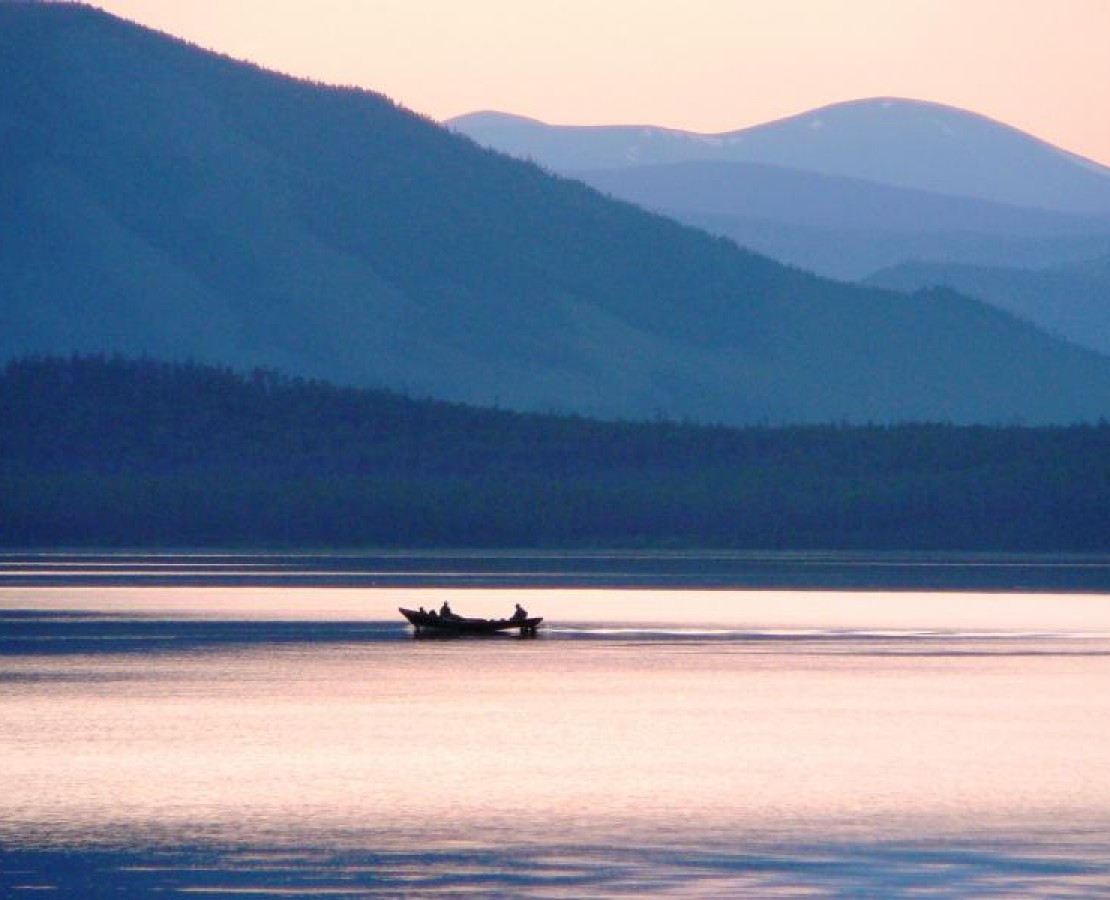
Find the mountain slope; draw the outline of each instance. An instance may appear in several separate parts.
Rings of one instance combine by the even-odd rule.
[[[831,277],[854,280],[905,260],[920,259],[1000,265],[1048,265],[1085,259],[1110,253],[1110,216],[1079,215],[995,203],[762,164],[721,161],[688,162],[576,171],[570,174],[601,191],[731,239],[742,245],[787,263]]]
[[[875,271],[917,260],[941,263],[1011,267],[1046,267],[1071,264],[1110,253],[1110,237],[1098,233],[1041,235],[959,231],[905,232],[810,226],[736,215],[718,215],[676,210],[659,209],[664,213],[684,223],[733,240],[739,245],[781,261],[828,277],[852,281],[864,279]]]
[[[1110,255],[1078,264],[1035,270],[1013,268],[949,265],[934,263],[907,263],[874,273],[867,283],[892,289],[910,292],[933,286],[947,286],[1006,310],[1080,345],[1110,355]]]
[[[890,186],[874,182],[764,164],[721,161],[696,161],[664,165],[582,170],[569,173],[600,190],[653,209],[678,209],[725,215],[741,210],[747,216],[825,228],[854,228],[908,233],[965,231],[979,233],[1041,235],[1102,233],[1110,236],[1110,215],[1103,217],[1065,213]]]
[[[892,98],[878,98],[836,104],[777,121],[714,136],[653,127],[615,126],[556,126],[500,113],[477,113],[455,118],[445,124],[483,144],[523,158],[530,158],[559,172],[694,161],[728,161],[775,165],[931,192],[978,198],[999,203],[1085,213],[1110,213],[1110,170],[1061,150],[1010,127],[975,114],[939,104]]]
[[[302,83],[219,57],[82,6],[11,4],[0,6],[0,261],[4,299],[0,312],[0,356],[115,349],[244,366],[265,365],[354,384],[384,384],[454,400],[637,417],[664,414],[730,422],[915,419],[1064,421],[1110,412],[1110,361],[1076,350],[965,297],[931,293],[909,297],[828,282],[771,261],[487,150],[366,92]]]

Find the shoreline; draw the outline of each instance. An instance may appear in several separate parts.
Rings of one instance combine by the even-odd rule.
[[[374,550],[339,551],[141,550],[50,550],[0,551],[0,588],[156,587],[283,587],[496,589],[501,588],[888,591],[921,591],[1110,594],[1110,554],[809,551],[617,550]]]

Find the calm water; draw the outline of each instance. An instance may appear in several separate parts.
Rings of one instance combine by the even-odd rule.
[[[384,568],[331,560],[104,558],[7,557],[0,564],[0,685],[0,896],[645,896],[1110,896],[1110,595],[1101,593],[688,589],[677,576],[662,587],[416,587],[459,572],[456,565],[393,566],[388,587],[372,586]],[[538,639],[413,640],[396,607],[439,604],[445,598],[465,614],[504,615],[517,601],[548,620]],[[504,568],[576,579],[583,574],[534,560]],[[611,568],[636,576],[626,559]]]

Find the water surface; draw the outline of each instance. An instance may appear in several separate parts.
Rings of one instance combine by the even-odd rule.
[[[407,896],[1097,896],[1110,890],[1110,600],[1103,594],[781,590],[596,587],[334,587],[219,579],[219,569],[132,587],[122,573],[166,560],[84,560],[112,577],[27,579],[0,589],[0,895]],[[444,601],[466,614],[503,615],[518,601],[548,620],[538,639],[415,640],[395,609]]]

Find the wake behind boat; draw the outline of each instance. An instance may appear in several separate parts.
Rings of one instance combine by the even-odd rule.
[[[398,608],[402,615],[414,626],[416,635],[491,634],[519,630],[520,636],[535,636],[537,627],[543,621],[543,617],[531,617],[519,614],[524,611],[518,607],[518,613],[510,618],[492,619],[458,616],[447,609],[446,613],[441,612]]]

